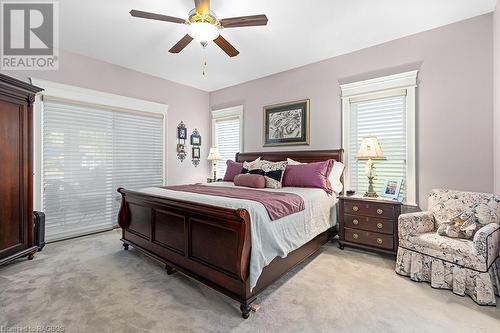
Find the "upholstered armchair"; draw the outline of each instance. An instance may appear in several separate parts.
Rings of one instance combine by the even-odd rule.
[[[468,295],[476,302],[481,305],[496,305],[495,294],[499,296],[500,286],[500,260],[499,256],[500,242],[500,197],[489,194],[436,189],[430,192],[428,203],[429,211],[400,215],[398,227],[399,241],[396,268],[398,274],[410,277],[413,281],[424,281],[429,282],[433,288],[449,289],[460,296]],[[436,231],[440,224],[448,221],[453,217],[459,215],[464,212],[471,212],[478,222],[478,229],[472,239],[451,238],[446,236],[438,235]]]

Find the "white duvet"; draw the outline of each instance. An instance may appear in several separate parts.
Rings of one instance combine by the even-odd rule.
[[[235,209],[242,208],[249,212],[251,220],[251,243],[252,241],[250,264],[250,288],[254,288],[263,269],[276,257],[285,257],[292,251],[300,247],[318,235],[336,224],[337,220],[336,206],[337,198],[335,194],[329,195],[322,189],[288,187],[280,189],[258,189],[260,190],[293,193],[303,197],[305,209],[303,211],[272,221],[263,205],[255,201],[223,197],[163,189],[156,187],[142,189],[140,192],[163,197],[173,198]],[[209,186],[221,186],[234,187],[233,182],[218,182],[207,184]]]

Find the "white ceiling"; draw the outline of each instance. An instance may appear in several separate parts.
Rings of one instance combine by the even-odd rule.
[[[202,64],[204,56],[201,46],[193,42],[177,55],[167,52],[186,32],[186,25],[133,18],[128,14],[131,8],[186,18],[188,11],[194,7],[193,0],[62,0],[60,4],[60,20],[61,48],[84,55],[208,91],[212,91],[378,44],[493,11],[497,0],[211,0],[211,9],[221,18],[257,14],[267,14],[269,21],[268,26],[224,29],[221,34],[241,52],[236,58],[230,58],[214,44],[210,45],[205,52],[208,65],[207,75],[202,76]]]

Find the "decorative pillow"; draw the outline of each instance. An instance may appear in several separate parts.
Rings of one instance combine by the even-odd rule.
[[[241,171],[241,173],[247,173],[251,170],[256,169],[260,169],[261,163],[261,157],[260,157],[255,160],[250,162],[243,162],[243,168]]]
[[[241,174],[243,167],[243,163],[239,163],[231,160],[227,160],[226,163],[227,166],[223,181],[229,181],[227,182],[233,181],[236,175]]]
[[[239,174],[234,177],[234,184],[237,186],[241,186],[255,188],[265,188],[266,184],[266,180],[264,176],[256,174]]]
[[[333,191],[339,194],[342,192],[343,188],[343,184],[341,180],[342,175],[345,168],[345,166],[342,162],[334,161],[333,167],[331,172],[328,177],[329,180],[331,184]]]
[[[272,162],[264,160],[260,160],[258,164],[256,163],[249,165],[244,163],[242,173],[258,174],[264,176],[266,180],[266,187],[271,188],[277,189],[282,187],[282,181],[283,175],[287,165],[287,161],[277,162]]]
[[[290,165],[287,166],[283,181],[283,186],[305,187],[318,188],[324,189],[327,193],[332,194],[332,188],[328,176],[331,172],[335,160],[329,160],[320,162],[302,164]]]
[[[328,174],[328,179],[331,185],[332,190],[336,193],[339,194],[341,193],[343,189],[343,185],[341,179],[342,174],[345,167],[346,166],[342,163],[334,160],[331,161],[334,161],[333,166],[329,175]],[[292,165],[300,165],[305,164],[307,163],[302,163],[289,158],[287,160],[289,166]],[[287,172],[287,170],[285,170],[285,175]]]
[[[443,222],[438,226],[437,232],[439,235],[446,236],[453,238],[473,239],[475,233],[481,226],[478,221],[474,213],[470,212],[464,212],[459,215],[454,217],[448,221]]]

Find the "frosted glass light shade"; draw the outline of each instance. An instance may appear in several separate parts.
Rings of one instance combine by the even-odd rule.
[[[203,42],[208,43],[212,41],[219,36],[220,32],[218,27],[212,24],[204,22],[193,22],[188,27],[188,33],[191,37],[199,42]]]

